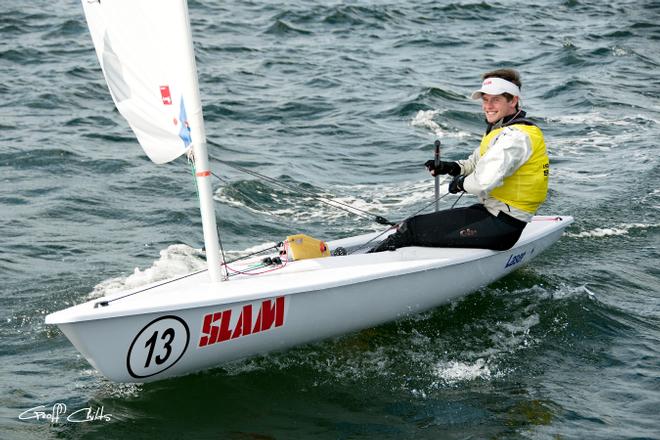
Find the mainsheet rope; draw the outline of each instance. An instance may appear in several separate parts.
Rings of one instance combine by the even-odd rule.
[[[428,203],[401,222],[391,222],[384,217],[339,201],[330,199],[319,195],[313,191],[287,184],[276,179],[257,172],[223,160],[212,158],[217,162],[249,175],[253,176],[292,192],[297,192],[306,194],[310,196],[314,199],[329,206],[333,207],[363,218],[367,218],[379,224],[389,225],[389,227],[376,236],[352,251],[352,254],[362,249],[402,223],[408,219],[417,215],[451,193],[446,193],[438,197],[434,197],[432,201]],[[248,258],[278,247],[277,245],[265,248],[254,253],[237,258],[229,262],[226,261],[224,250],[220,242],[221,252],[223,256],[224,265]],[[260,205],[243,191],[236,189],[244,198],[258,206]],[[230,182],[211,171],[211,174],[220,181],[226,184]],[[188,157],[194,177],[194,158],[191,153]],[[463,194],[462,192],[453,204],[451,208],[455,206],[461,198]]]
[[[349,254],[353,254],[358,251],[365,248],[368,244],[372,242],[409,219],[417,215],[436,203],[451,193],[448,192],[439,197],[435,197],[432,201],[401,222],[397,224],[390,227],[374,237],[355,249]],[[451,207],[452,210],[461,198],[465,192],[461,192],[458,198],[454,202]],[[380,244],[381,240],[375,244]]]
[[[279,180],[224,160],[213,158],[213,160],[244,173],[263,180],[292,192],[303,193],[310,196],[316,200],[327,205],[350,213],[364,218],[368,218],[379,224],[388,225],[396,225],[396,223],[390,221],[382,216],[374,214],[365,210],[352,206],[346,203],[324,197],[311,190],[287,184]],[[223,180],[214,173],[211,174],[220,180]],[[209,142],[210,145],[219,146],[219,145]]]

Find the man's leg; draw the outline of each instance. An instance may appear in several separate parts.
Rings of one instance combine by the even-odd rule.
[[[505,250],[511,248],[518,240],[526,223],[501,213],[496,217],[489,213],[483,205],[477,204],[468,207],[453,209],[416,217],[410,220],[408,225],[413,237],[412,242],[419,246],[481,248],[497,250]]]
[[[513,246],[524,229],[525,223],[502,214],[498,217],[492,216],[481,203],[471,206],[447,210],[413,217],[405,221],[396,233],[392,234],[378,246],[369,252],[378,252],[408,246],[482,248],[498,250],[505,250]]]

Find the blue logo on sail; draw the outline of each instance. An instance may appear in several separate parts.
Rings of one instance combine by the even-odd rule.
[[[180,107],[180,114],[179,118],[180,122],[180,126],[179,137],[183,140],[186,147],[190,145],[192,142],[190,134],[190,128],[188,124],[187,117],[183,98],[182,96]]]

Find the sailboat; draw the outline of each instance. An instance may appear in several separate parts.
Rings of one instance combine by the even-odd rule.
[[[374,233],[327,241],[317,241],[301,235],[291,237],[283,243],[285,255],[276,250],[268,257],[261,256],[232,263],[230,274],[220,251],[213,202],[211,178],[189,18],[186,0],[81,0],[101,68],[116,106],[128,122],[148,157],[157,164],[167,163],[186,153],[194,159],[208,269],[96,299],[48,315],[45,323],[57,325],[90,364],[110,380],[118,382],[147,382],[188,374],[228,362],[352,332],[419,313],[471,292],[502,277],[525,264],[556,242],[573,219],[567,216],[535,217],[512,250],[497,252],[492,250],[408,247],[389,252],[365,253],[366,246],[382,234]]]

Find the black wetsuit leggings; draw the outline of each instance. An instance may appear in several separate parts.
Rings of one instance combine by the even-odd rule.
[[[409,246],[482,248],[497,250],[505,250],[510,248],[516,243],[527,223],[500,212],[498,216],[493,216],[481,203],[470,206],[446,210],[412,217],[401,224],[396,232],[388,237],[370,252],[379,252]]]

